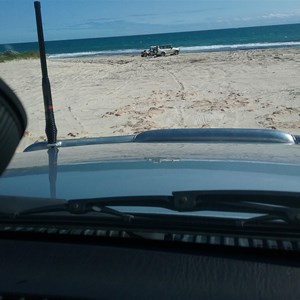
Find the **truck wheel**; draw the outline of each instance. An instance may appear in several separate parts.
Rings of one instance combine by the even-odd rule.
[[[177,50],[173,53],[176,55],[180,54],[179,53],[179,51]]]
[[[165,56],[166,55],[164,51],[163,53],[162,51],[161,56]]]

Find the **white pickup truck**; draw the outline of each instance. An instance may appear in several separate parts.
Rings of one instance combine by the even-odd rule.
[[[173,55],[178,55],[180,50],[179,48],[173,47],[170,45],[159,45],[161,46],[157,46],[157,51],[156,55],[158,56]]]
[[[175,47],[173,47],[170,45],[160,45],[158,46],[151,46],[149,50],[144,50],[141,54],[142,57],[153,56],[157,56],[174,55],[178,55],[180,51],[180,49]]]

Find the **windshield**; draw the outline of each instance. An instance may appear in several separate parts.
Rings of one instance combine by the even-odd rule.
[[[97,199],[105,197],[152,196],[170,196],[177,191],[207,191],[226,190],[299,192],[300,158],[298,146],[300,131],[300,4],[298,0],[241,0],[219,1],[170,0],[146,2],[133,0],[81,0],[73,1],[61,0],[41,1],[41,8],[47,65],[53,104],[48,106],[44,104],[45,93],[42,78],[34,1],[1,0],[0,17],[0,76],[8,84],[21,100],[27,113],[28,125],[11,165],[0,181],[1,196],[10,196],[70,199]],[[54,111],[58,143],[47,142],[45,131],[45,107]],[[76,147],[83,141],[88,147]],[[32,149],[41,151],[20,153]],[[236,214],[242,213],[244,205]],[[207,129],[221,129],[212,132]]]
[[[299,1],[292,0],[260,1],[168,1],[153,1],[148,5],[141,1],[123,0],[103,1],[41,1],[49,73],[59,139],[133,134],[152,129],[169,128],[213,128],[217,127],[240,128],[259,128],[278,129],[295,134],[300,134],[299,107],[300,90],[299,85],[300,8]],[[33,1],[1,0],[0,69],[1,76],[13,89],[22,100],[28,115],[29,125],[18,151],[22,150],[32,142],[45,140],[40,65],[36,55],[38,50]],[[149,50],[149,56],[141,57],[142,50]],[[176,47],[179,51],[179,55],[174,51]],[[9,61],[18,56],[18,60]],[[156,45],[160,47],[157,54]]]

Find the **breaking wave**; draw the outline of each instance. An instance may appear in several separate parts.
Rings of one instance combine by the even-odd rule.
[[[143,50],[137,49],[125,49],[121,50],[113,50],[93,51],[79,52],[71,53],[67,53],[53,54],[47,56],[50,58],[68,58],[85,57],[103,55],[109,55],[128,54],[132,54],[139,53]]]
[[[276,42],[272,43],[252,43],[244,44],[222,45],[209,45],[199,46],[179,47],[182,52],[201,52],[224,51],[236,50],[259,49],[270,48],[293,47],[300,47],[300,42]],[[119,50],[113,50],[91,51],[81,52],[52,54],[47,57],[52,58],[69,58],[84,57],[88,57],[104,55],[108,55],[131,54],[135,54],[139,53],[145,49],[121,49]]]
[[[270,48],[291,47],[300,47],[300,42],[275,42],[273,43],[253,43],[243,44],[223,45],[219,45],[201,46],[197,46],[183,47],[182,46],[181,51],[188,52],[209,51],[223,51],[234,50],[255,49]]]

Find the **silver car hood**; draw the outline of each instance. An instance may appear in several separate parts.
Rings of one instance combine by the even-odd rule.
[[[47,150],[43,150],[16,154],[5,172],[0,179],[0,195],[11,195],[41,197],[50,197],[50,192],[49,176],[55,184],[57,198],[71,199],[139,195],[169,195],[174,191],[199,190],[252,190],[291,191],[300,192],[300,147],[296,144],[290,145],[286,144],[204,143],[119,143],[62,148],[58,150],[57,172],[49,174],[49,163]]]

